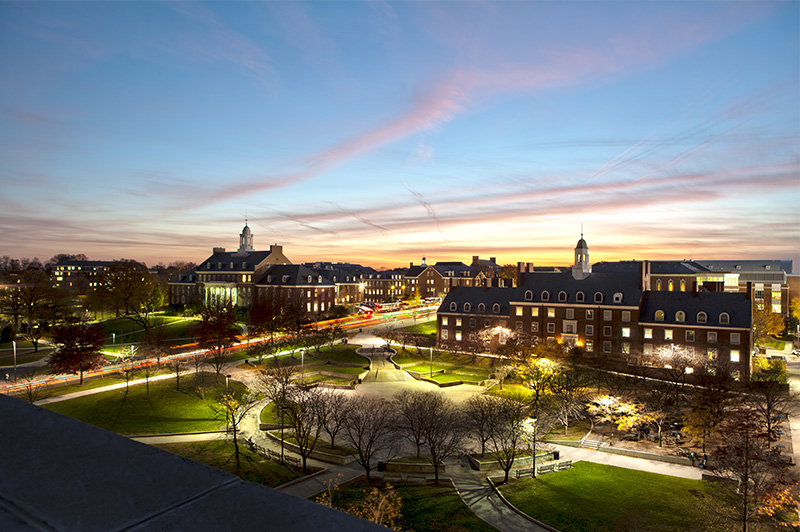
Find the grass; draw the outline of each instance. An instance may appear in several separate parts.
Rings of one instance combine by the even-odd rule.
[[[347,386],[351,384],[354,380],[353,378],[346,378],[334,377],[322,375],[314,375],[312,376],[308,376],[303,379],[304,384],[319,383],[324,383],[336,385],[340,385]]]
[[[174,379],[152,382],[148,399],[145,385],[132,386],[126,396],[125,389],[99,393],[46,405],[44,407],[107,430],[126,435],[190,432],[216,430],[225,425],[225,416],[214,410],[216,396],[225,390],[225,382],[216,383],[214,374],[201,372],[201,376],[187,375],[181,378],[181,391],[176,390]],[[199,378],[203,379],[205,390],[205,399],[201,398],[197,391],[201,383]],[[244,386],[234,381],[230,386]]]
[[[563,425],[559,424],[555,425],[553,428],[543,439],[548,440],[567,440],[576,441],[581,439],[589,432],[591,425],[590,421],[583,419],[585,420],[572,420],[568,427],[567,434],[564,433]]]
[[[49,356],[53,350],[50,344],[39,343],[39,348],[38,352],[34,351],[32,343],[21,339],[16,340],[17,355],[16,360],[17,365],[33,362]],[[13,346],[11,342],[7,342],[0,344],[0,367],[4,367],[13,370],[14,360]]]
[[[459,373],[446,373],[442,374],[434,375],[432,380],[442,383],[446,383],[460,381],[480,382],[484,378],[474,375]]]
[[[301,476],[300,470],[287,465],[282,465],[261,456],[249,450],[243,442],[239,443],[240,461],[240,468],[236,467],[234,443],[230,441],[222,440],[204,442],[178,443],[158,445],[157,447],[172,453],[209,466],[217,468],[237,476],[246,481],[253,482],[273,487],[277,487]]]
[[[90,377],[85,379],[82,385],[77,382],[69,384],[47,384],[37,397],[40,399],[61,395],[80,391],[94,389],[106,386],[125,382],[122,377],[116,374],[102,374],[97,377]],[[174,372],[167,368],[163,367],[157,372],[154,367],[151,378],[157,375]],[[138,371],[133,379],[143,379],[144,375]]]
[[[365,371],[365,367],[351,367],[328,364],[324,364],[320,365],[309,366],[305,368],[305,372],[320,371],[325,371],[347,375],[357,375]],[[295,374],[301,374],[298,370]]]
[[[351,344],[337,344],[332,347],[328,346],[322,347],[319,353],[311,348],[306,359],[310,359],[320,361],[330,361],[348,364],[355,364],[363,366],[368,365],[368,359],[355,353],[360,346]]]
[[[326,441],[320,438],[315,444],[314,451],[326,453],[341,456],[347,456],[357,454],[357,450],[349,447],[336,445],[337,446],[332,446]],[[284,433],[284,439],[285,441],[296,445],[297,443],[294,433],[285,428]],[[272,430],[271,432],[275,437],[280,437],[280,430]],[[343,436],[339,435],[339,439]]]
[[[497,532],[497,530],[478,518],[463,502],[451,486],[421,485],[398,483],[394,487],[402,502],[398,529],[422,531],[471,532]],[[336,488],[333,495],[333,506],[343,510],[363,499],[365,494],[373,488],[361,479]],[[382,489],[386,486],[382,483],[373,484]]]
[[[572,469],[539,476],[535,479],[523,479],[501,486],[500,490],[513,505],[530,516],[561,530],[573,532],[615,532],[621,530],[632,530],[632,522],[640,529],[674,532],[689,530],[699,531],[706,530],[707,516],[690,490],[704,490],[701,481],[680,478],[586,462],[577,462]]]
[[[422,323],[402,328],[404,330],[412,333],[423,334],[435,334],[437,331],[437,324],[436,320],[432,320],[425,323]]]
[[[151,328],[151,336],[165,342],[175,342],[184,341],[193,336],[197,321],[180,317],[158,316],[153,320],[157,327]],[[116,344],[127,344],[145,341],[145,335],[141,326],[126,318],[114,318],[99,323],[108,337],[107,347],[112,347],[112,335],[116,333]]]
[[[486,393],[494,395],[507,396],[511,397],[512,396],[516,397],[520,396],[524,399],[528,398],[532,393],[530,389],[523,386],[511,384],[505,382],[502,389],[501,389],[499,384],[496,385],[490,388]]]

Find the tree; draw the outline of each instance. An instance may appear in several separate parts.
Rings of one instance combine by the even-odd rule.
[[[201,318],[198,324],[199,347],[212,350],[210,361],[215,370],[218,383],[220,374],[225,365],[227,356],[225,350],[236,342],[239,329],[235,326],[236,318],[233,306],[224,301],[214,299],[207,303],[201,311]]]
[[[596,398],[587,405],[587,412],[597,421],[603,423],[609,423],[611,426],[611,440],[613,443],[613,431],[615,425],[619,431],[627,431],[635,426],[644,422],[640,414],[643,410],[643,405],[608,395],[604,395]]]
[[[91,325],[79,322],[74,322],[54,328],[53,339],[58,347],[57,351],[50,356],[49,364],[54,372],[69,373],[80,373],[80,384],[83,384],[83,378],[84,372],[100,368],[104,363],[104,359],[100,350],[104,343],[104,334],[102,328],[97,324]]]
[[[773,313],[770,309],[766,308],[761,309],[755,308],[753,314],[753,329],[754,343],[761,345],[775,335],[780,335],[784,328],[783,316],[778,313]]]
[[[490,439],[495,426],[497,424],[500,413],[501,400],[498,396],[481,394],[470,397],[465,404],[464,411],[466,421],[465,425],[469,430],[472,435],[476,436],[481,446],[481,457],[485,457],[486,445]]]
[[[420,459],[422,446],[425,442],[425,430],[429,415],[428,402],[431,397],[428,393],[406,390],[394,396],[395,407],[399,416],[399,420],[397,426],[398,431],[402,436],[410,441],[416,448],[416,457]]]
[[[256,384],[257,388],[280,410],[281,428],[281,461],[284,461],[284,438],[285,408],[290,390],[292,375],[292,369],[288,366],[283,366],[276,360],[274,366],[266,370],[262,370],[258,377]]]
[[[33,344],[34,351],[38,352],[39,342],[47,331],[47,327],[65,316],[69,307],[68,297],[65,291],[54,286],[52,282],[44,270],[30,269],[22,272],[19,276],[16,285],[10,289],[0,291],[0,312],[12,318],[16,329],[21,331],[22,336]]]
[[[702,374],[699,382],[700,387],[694,397],[689,414],[685,417],[686,425],[685,429],[694,437],[701,440],[703,453],[706,449],[706,441],[716,430],[719,425],[727,415],[732,401],[734,397],[730,389],[730,379],[725,372],[720,371],[713,374]]]
[[[677,345],[672,344],[658,348],[654,354],[654,363],[658,366],[660,366],[674,386],[674,400],[676,407],[680,407],[680,394],[687,372],[687,368],[693,368],[701,366],[703,362],[702,357],[692,349],[688,349]]]
[[[25,397],[31,404],[35,403],[41,396],[45,390],[46,386],[39,378],[34,371],[23,373],[22,378],[25,384],[24,385]]]
[[[523,442],[524,430],[524,420],[528,418],[529,408],[523,401],[517,398],[505,397],[500,397],[498,405],[499,409],[497,420],[491,431],[489,439],[493,453],[505,475],[504,482],[508,481],[510,471],[519,452],[519,446]]]
[[[393,443],[394,421],[396,417],[392,404],[379,398],[371,396],[359,395],[348,399],[348,413],[345,425],[345,434],[349,444],[356,449],[356,462],[364,468],[367,482],[371,481],[372,460],[377,452],[391,449]]]
[[[117,358],[117,363],[121,366],[118,372],[125,382],[126,384],[125,395],[126,398],[129,391],[129,383],[135,377],[136,367],[134,361],[135,346],[131,346],[129,352],[125,353],[121,356]]]
[[[547,399],[547,394],[557,368],[551,361],[545,358],[533,358],[517,370],[518,375],[528,387],[531,391],[531,395],[529,401],[534,412],[537,412],[544,404]]]
[[[402,516],[401,512],[402,500],[391,485],[387,483],[385,489],[382,490],[377,487],[373,487],[369,494],[365,495],[363,500],[351,504],[347,507],[346,512],[366,520],[388,528],[393,529],[398,525],[398,521]]]
[[[512,264],[502,266],[497,276],[503,279],[510,279],[515,286],[519,275],[519,270],[517,266]]]
[[[175,371],[176,381],[176,389],[180,391],[180,375],[184,368],[186,363],[181,357],[177,357],[175,358],[169,359],[166,363],[167,366],[171,368]]]
[[[778,378],[773,379],[757,380],[751,381],[747,388],[747,404],[760,416],[761,422],[770,438],[777,440],[777,428],[787,415],[796,411],[799,398],[797,394],[791,391],[789,385]]]
[[[225,415],[232,432],[235,451],[235,458],[237,470],[240,466],[238,442],[237,436],[239,425],[246,415],[255,405],[259,400],[256,394],[242,390],[232,389],[220,394],[217,398],[217,403],[216,410]]]
[[[307,459],[313,451],[315,447],[324,424],[324,407],[322,403],[323,397],[319,388],[308,388],[293,386],[288,388],[288,395],[285,408],[302,460],[303,471],[308,474]]]
[[[556,419],[564,428],[564,433],[567,434],[570,420],[583,418],[584,404],[587,398],[588,392],[585,381],[579,372],[573,369],[563,367],[554,373],[550,384],[551,396],[551,401]]]
[[[772,442],[757,413],[747,408],[740,408],[722,424],[720,434],[723,443],[711,454],[718,473],[734,482],[730,483],[714,482],[715,493],[734,507],[734,513],[730,517],[740,525],[742,532],[747,532],[750,524],[768,521],[779,522],[787,515],[782,512],[786,510],[796,518],[797,495],[790,492],[797,484],[786,475],[791,463],[772,448]],[[718,505],[723,510],[725,505]]]
[[[322,414],[321,416],[323,428],[329,437],[331,446],[335,448],[335,438],[343,428],[346,422],[347,410],[347,396],[334,389],[326,388],[320,388],[322,396],[321,398]]]
[[[440,467],[448,457],[452,456],[462,450],[466,433],[463,413],[454,405],[452,401],[440,393],[428,391],[425,395],[425,406],[426,414],[423,419],[423,436],[428,452],[428,458],[434,468],[435,484],[438,484]]]

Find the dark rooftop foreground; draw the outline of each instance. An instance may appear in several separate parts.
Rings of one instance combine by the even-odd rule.
[[[377,531],[385,528],[306,500],[293,497],[268,487],[242,481],[237,477],[0,394],[0,419],[4,420],[0,440],[0,531],[70,531],[93,532],[128,531],[211,531],[228,530],[267,531],[320,530]]]

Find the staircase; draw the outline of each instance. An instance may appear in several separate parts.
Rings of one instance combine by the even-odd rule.
[[[592,450],[598,450],[602,446],[602,442],[597,440],[596,440],[587,439],[583,440],[581,444],[581,448],[584,448]]]

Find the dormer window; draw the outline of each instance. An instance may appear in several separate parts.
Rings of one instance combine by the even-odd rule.
[[[286,283],[287,282],[289,281],[290,276],[288,275],[284,275],[282,278],[282,282]]]
[[[561,302],[563,302],[567,300],[567,296],[566,292],[562,291],[558,293],[558,300]]]
[[[548,291],[543,291],[541,295],[542,302],[543,301],[549,301],[549,299],[550,295]]]
[[[655,313],[655,321],[658,321],[663,322],[665,318],[665,314],[663,310],[657,310]]]
[[[719,319],[720,324],[726,324],[724,325],[730,324],[730,317],[728,313],[721,313]]]
[[[685,322],[685,312],[683,311],[677,311],[675,318],[675,321],[678,322]]]
[[[697,315],[697,322],[700,323],[707,323],[707,314],[704,312],[699,312]]]
[[[497,314],[500,312],[500,305],[497,303],[496,302],[493,306],[493,311],[496,315]]]
[[[321,284],[322,282],[322,277],[320,276],[318,276],[318,283]]]
[[[228,263],[230,264],[230,269],[233,269],[234,267],[234,263],[232,262]]]
[[[222,269],[222,263],[220,262],[218,262],[218,269]]]
[[[450,306],[450,310],[452,311],[456,311],[457,309],[457,303],[455,302],[451,302]]]
[[[471,304],[469,303],[465,303],[463,308],[464,310],[464,312],[470,312],[471,310]]]
[[[310,284],[312,281],[312,276],[309,275],[307,279],[308,283]]]
[[[602,303],[603,301],[603,294],[599,292],[596,292],[594,295],[594,302],[597,303]]]
[[[267,282],[270,283],[272,282],[272,277],[273,276],[269,275],[267,277]]]
[[[623,297],[622,293],[616,292],[618,293],[614,293],[613,298],[613,302],[616,303],[621,303],[623,299]]]
[[[243,262],[242,265],[242,269],[246,269],[247,267],[247,262]]]
[[[528,290],[529,291],[526,291],[524,295],[524,299],[528,301],[532,301],[533,299],[533,295],[532,291]]]
[[[485,304],[483,303],[479,303],[478,308],[478,312],[483,313],[485,313]]]
[[[583,292],[578,292],[576,295],[576,301],[579,302],[584,302],[585,298],[585,296]]]
[[[208,270],[212,269],[213,265],[211,263],[207,263],[207,269],[210,269]]]

